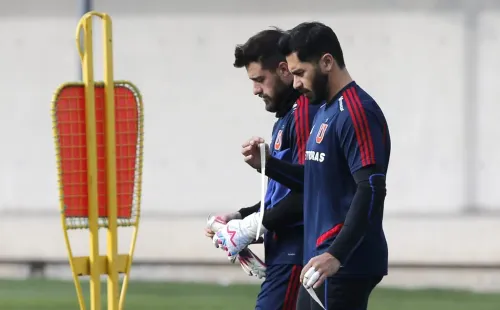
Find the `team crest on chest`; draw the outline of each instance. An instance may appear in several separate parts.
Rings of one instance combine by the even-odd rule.
[[[328,124],[324,123],[323,122],[320,126],[320,127],[316,136],[316,143],[319,144],[322,142],[326,131],[328,127]]]
[[[274,144],[274,148],[277,152],[278,151],[281,149],[282,141],[282,137],[283,131],[281,130],[279,130],[277,134],[276,139]]]

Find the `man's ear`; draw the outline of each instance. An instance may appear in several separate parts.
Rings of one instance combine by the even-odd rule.
[[[335,60],[334,59],[332,55],[328,53],[326,53],[320,58],[319,62],[319,66],[322,73],[327,73],[331,71],[334,67]]]
[[[288,63],[283,61],[279,63],[277,68],[276,71],[278,75],[282,78],[285,78],[292,74],[288,70]]]

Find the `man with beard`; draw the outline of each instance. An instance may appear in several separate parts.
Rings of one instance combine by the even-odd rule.
[[[319,105],[310,106],[308,98],[293,88],[293,76],[288,69],[285,56],[279,52],[278,43],[283,32],[277,29],[263,30],[252,37],[244,44],[236,46],[234,67],[239,68],[245,67],[249,78],[253,83],[253,93],[263,99],[267,111],[275,114],[277,119],[272,130],[272,156],[291,163],[303,165],[305,157],[305,144],[309,136],[311,124]],[[273,180],[269,180],[265,203],[265,211],[262,224],[264,239],[266,272],[257,301],[255,309],[269,310],[288,309],[295,309],[300,284],[299,279],[302,268],[303,252],[303,193],[292,191]],[[228,223],[215,234],[209,229],[204,230],[206,235],[213,238],[214,245],[227,252],[229,257],[234,256],[254,241],[257,231],[257,224],[260,220],[259,215],[260,202],[253,206],[241,209],[237,212],[217,217],[220,223]]]
[[[290,72],[294,75],[294,87],[304,93],[312,100],[325,101],[317,113],[306,149],[306,160],[303,166],[295,165],[267,156],[266,175],[295,191],[304,191],[304,266],[301,276],[302,287],[299,293],[298,309],[322,309],[310,297],[306,289],[313,289],[327,309],[344,310],[367,310],[369,296],[374,288],[388,272],[388,250],[382,224],[386,188],[385,179],[388,169],[391,146],[389,132],[384,115],[374,99],[353,81],[346,68],[342,50],[336,35],[331,28],[317,22],[299,24],[280,39],[280,50],[286,57]],[[254,137],[244,144],[242,152],[247,163],[256,169],[260,169],[260,156],[258,144],[264,142],[262,138]]]

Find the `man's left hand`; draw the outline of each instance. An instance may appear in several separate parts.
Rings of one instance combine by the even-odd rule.
[[[340,268],[340,261],[327,252],[326,252],[318,256],[312,258],[302,270],[300,280],[303,284],[306,289],[313,287],[315,289],[319,287],[323,283],[327,277],[333,276]]]

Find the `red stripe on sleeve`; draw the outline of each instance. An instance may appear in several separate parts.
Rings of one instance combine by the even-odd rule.
[[[302,118],[301,122],[302,126],[301,125],[302,134],[302,138],[303,144],[302,146],[303,154],[305,154],[306,147],[307,142],[308,138],[308,113],[309,115],[308,103],[307,99],[305,96],[301,96],[301,100]],[[303,157],[305,162],[305,155]]]
[[[354,100],[355,105],[359,111],[360,119],[360,123],[362,127],[365,134],[366,140],[364,141],[367,149],[366,165],[375,164],[375,160],[374,147],[371,133],[369,124],[367,119],[366,112],[357,93],[353,87],[349,90],[351,93],[351,95]]]
[[[304,108],[305,111],[304,116],[304,125],[305,123],[304,130],[304,135],[306,144],[310,134],[309,114],[309,100],[307,97],[303,96]]]
[[[362,166],[366,166],[367,159],[368,157],[366,144],[363,142],[367,139],[364,134],[363,129],[360,125],[358,112],[354,103],[348,88],[344,93],[344,98],[346,102],[346,105],[352,120],[355,131],[356,138],[360,152],[361,162],[362,162]]]
[[[309,134],[308,125],[308,116],[309,112],[308,105],[308,101],[305,96],[301,96],[297,101],[297,108],[295,111],[295,119],[296,139],[298,156],[299,160],[299,164],[304,164],[305,158],[305,149],[307,141],[307,138]]]
[[[324,242],[333,237],[337,235],[339,235],[338,234],[343,226],[343,223],[339,223],[329,230],[324,233],[318,238],[317,237],[316,246],[318,247],[324,243]]]

